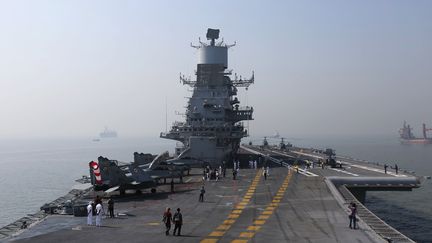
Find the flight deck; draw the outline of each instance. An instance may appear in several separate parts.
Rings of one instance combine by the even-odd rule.
[[[184,178],[184,183],[175,183],[175,192],[171,194],[169,185],[160,185],[156,194],[146,193],[139,195],[114,196],[117,217],[113,219],[103,219],[103,227],[87,226],[84,217],[63,216],[59,215],[51,216],[18,236],[10,239],[19,242],[64,242],[81,241],[104,242],[184,242],[200,242],[204,243],[221,242],[232,242],[237,243],[252,242],[385,242],[390,238],[395,242],[413,242],[368,211],[353,195],[346,184],[338,185],[327,178],[399,178],[403,179],[412,178],[412,175],[385,173],[377,166],[371,166],[366,163],[355,163],[351,161],[340,168],[321,167],[317,166],[306,170],[302,167],[297,171],[288,160],[282,161],[279,152],[249,147],[253,152],[265,154],[266,158],[272,166],[267,180],[263,178],[262,169],[240,169],[237,180],[233,180],[229,169],[226,177],[216,181],[203,181],[201,169],[193,169],[191,176]],[[165,227],[162,221],[162,215],[166,207],[170,207],[173,211],[180,207],[183,217],[182,236],[165,236]],[[348,228],[348,204],[351,200],[359,203],[359,229],[355,230]],[[198,202],[199,191],[203,184],[206,190],[204,202]],[[91,193],[87,199],[92,200]]]

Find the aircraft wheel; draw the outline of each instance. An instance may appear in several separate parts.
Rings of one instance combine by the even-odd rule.
[[[151,193],[156,193],[156,188],[152,188],[151,191]]]
[[[140,190],[136,190],[135,194],[136,192],[136,195],[141,195],[142,193],[142,191]]]
[[[121,189],[119,190],[120,194],[121,195],[125,195],[125,189]]]

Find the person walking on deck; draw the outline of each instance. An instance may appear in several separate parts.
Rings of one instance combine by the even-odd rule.
[[[388,166],[387,164],[384,164],[384,170],[385,174],[387,174],[387,170]]]
[[[181,235],[182,219],[182,215],[180,211],[180,208],[177,208],[177,212],[174,214],[173,219],[175,225],[173,233],[173,235],[176,235],[176,231],[177,232],[177,236],[179,236]]]
[[[357,219],[356,217],[357,211],[357,207],[355,203],[353,202],[351,202],[349,207],[350,213],[349,218],[350,222],[349,224],[349,228],[354,229],[356,229],[356,223]]]
[[[170,211],[170,207],[169,209],[168,207],[164,213],[163,218],[163,220],[162,220],[165,224],[166,229],[165,233],[168,237],[169,234],[170,228],[171,230],[172,215]]]

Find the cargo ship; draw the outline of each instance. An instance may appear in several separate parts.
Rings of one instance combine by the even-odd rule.
[[[99,134],[100,138],[116,138],[118,136],[116,131],[108,129],[109,128],[105,127],[105,130]]]
[[[403,127],[399,130],[401,144],[432,144],[432,138],[428,138],[427,136],[427,132],[432,130],[431,128],[426,128],[426,126],[424,122],[423,125],[423,138],[417,138],[413,135],[411,126],[404,121]]]

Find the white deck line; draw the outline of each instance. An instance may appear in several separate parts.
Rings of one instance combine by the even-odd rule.
[[[334,168],[328,168],[330,169],[338,172],[343,173],[357,177],[360,175],[353,173],[343,170]]]
[[[381,169],[374,168],[361,165],[354,164],[344,161],[342,161],[346,164],[350,165],[350,166],[358,168],[375,172],[385,174],[385,171]],[[393,172],[391,172],[387,171],[387,175],[390,175],[396,177],[407,177],[407,175],[400,174],[396,174]]]
[[[318,175],[303,169],[299,168],[298,171],[298,173],[308,177],[313,177],[318,176]],[[252,153],[264,156],[265,157],[267,157],[268,156],[260,152],[258,152],[254,150],[241,146],[241,148],[246,150]],[[285,154],[279,152],[273,151],[270,152],[278,154],[285,156]],[[294,170],[294,168],[292,166],[288,165],[287,167]]]

